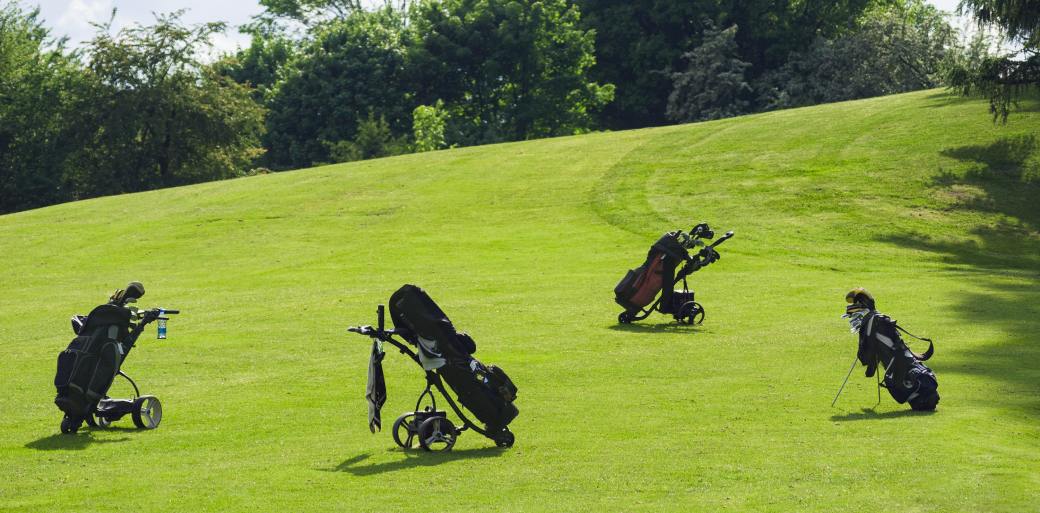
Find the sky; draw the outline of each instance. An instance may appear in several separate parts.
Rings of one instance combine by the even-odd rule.
[[[112,10],[117,9],[112,25],[116,30],[133,23],[149,24],[154,20],[153,12],[165,13],[181,9],[188,9],[182,20],[188,23],[197,23],[213,21],[224,21],[230,26],[224,34],[214,36],[213,43],[218,53],[229,52],[249,44],[249,38],[239,33],[237,27],[249,21],[252,16],[259,14],[262,10],[257,0],[17,0],[25,8],[39,7],[45,23],[56,37],[67,36],[71,45],[76,46],[92,37],[96,30],[90,23],[106,22],[112,15]],[[927,0],[932,4],[946,11],[954,12],[960,0]],[[955,26],[961,27],[962,23],[956,21]]]

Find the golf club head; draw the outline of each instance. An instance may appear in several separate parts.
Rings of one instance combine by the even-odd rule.
[[[705,238],[710,239],[714,238],[714,233],[709,226],[708,223],[701,223],[691,228],[690,233],[691,237],[698,238]]]
[[[136,300],[143,296],[145,292],[143,285],[139,282],[134,281],[129,283],[125,289],[124,298]]]

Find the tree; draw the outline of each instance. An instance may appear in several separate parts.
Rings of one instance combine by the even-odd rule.
[[[68,171],[79,197],[137,191],[239,176],[262,151],[259,146],[264,110],[251,99],[249,90],[202,64],[198,57],[208,48],[211,35],[224,29],[221,24],[206,24],[189,27],[180,24],[180,12],[157,16],[154,26],[133,25],[112,36],[108,26],[101,26],[95,38],[87,44],[86,86],[76,94],[76,114],[67,121],[78,128],[81,145],[75,155],[76,166]]]
[[[416,153],[440,149],[446,146],[445,131],[449,114],[444,109],[443,101],[438,100],[434,106],[423,105],[417,106],[412,112],[414,145]]]
[[[1009,55],[993,56],[982,59],[972,67],[961,66],[951,72],[950,77],[951,86],[960,89],[964,95],[981,94],[990,100],[990,110],[996,120],[1006,122],[1009,114],[1017,99],[1027,92],[1040,90],[1040,0],[962,0],[961,11],[973,13],[980,25],[995,24],[1004,29],[1008,40],[1021,45],[1021,49]]]
[[[369,159],[397,155],[411,151],[405,137],[394,137],[386,120],[382,115],[377,119],[373,113],[369,113],[367,118],[359,121],[354,141],[338,141],[328,145],[331,159],[335,162],[344,162]]]
[[[710,21],[706,21],[701,45],[682,56],[688,63],[687,71],[670,74],[674,87],[668,99],[667,115],[672,121],[685,122],[708,120],[736,116],[747,112],[750,103],[745,99],[751,89],[745,79],[744,74],[750,64],[739,59],[736,38],[738,29],[735,25],[723,30],[717,30]]]
[[[903,5],[873,8],[862,16],[854,30],[833,39],[817,38],[808,50],[792,54],[783,67],[767,74],[755,83],[759,107],[767,109],[803,106],[891,94],[941,86],[945,72],[958,55],[957,35],[944,14],[921,0],[907,0]]]
[[[359,124],[372,111],[384,118],[394,136],[406,135],[411,129],[410,113],[416,104],[410,95],[405,73],[405,50],[402,36],[404,21],[400,12],[388,8],[372,12],[358,11],[341,20],[328,23],[315,30],[313,39],[285,69],[270,95],[266,144],[269,149],[268,160],[275,167],[306,166],[330,160],[330,145],[342,141],[354,141]]]
[[[522,1],[512,0],[432,0],[419,5],[412,15],[413,39],[409,47],[409,64],[420,103],[429,104],[442,100],[450,114],[448,143],[474,144],[576,133],[594,127],[593,113],[613,98],[613,86],[599,84],[588,78],[588,70],[595,63],[592,33],[579,27],[580,12],[565,0]]]
[[[267,95],[279,78],[282,68],[294,57],[296,46],[295,42],[283,35],[258,33],[253,34],[250,46],[220,60],[215,64],[214,69],[219,73],[230,78],[236,82],[254,88],[253,97],[258,103],[263,103]]]
[[[260,5],[265,8],[265,12],[254,19],[254,23],[249,26],[250,30],[255,32],[262,27],[270,27],[278,25],[278,20],[286,19],[312,29],[317,26],[331,21],[344,19],[360,11],[365,10],[366,5],[379,10],[380,6],[374,6],[372,1],[352,0],[260,0]],[[404,13],[407,9],[409,4],[408,0],[383,0],[381,9],[394,9]]]
[[[596,64],[589,72],[591,79],[600,83],[610,83],[616,85],[616,94],[613,102],[605,106],[599,119],[604,126],[615,129],[623,129],[662,125],[670,122],[665,115],[668,97],[673,88],[669,73],[674,70],[683,68],[682,54],[698,46],[698,39],[704,28],[699,24],[702,17],[714,18],[716,11],[713,1],[677,1],[633,2],[626,0],[576,0],[583,16],[582,27],[595,33]]]
[[[736,41],[739,59],[751,65],[744,72],[749,83],[782,66],[791,53],[805,51],[816,38],[832,39],[849,32],[863,11],[874,5],[895,3],[895,0],[749,0],[738,2],[715,0],[662,0],[651,2],[634,2],[623,0],[576,0],[583,14],[583,27],[595,31],[597,63],[590,75],[593,80],[617,84],[616,101],[603,110],[602,123],[611,128],[630,128],[667,124],[667,99],[673,88],[671,73],[686,69],[683,55],[702,45],[702,37],[706,27],[702,20],[709,20],[719,27],[739,26]]]
[[[38,10],[22,11],[15,2],[0,5],[0,212],[8,212],[41,206],[66,200],[71,196],[64,179],[65,163],[77,140],[67,128],[65,117],[72,108],[67,91],[80,83],[80,73],[75,56],[64,53],[63,41],[53,41],[38,17]]]

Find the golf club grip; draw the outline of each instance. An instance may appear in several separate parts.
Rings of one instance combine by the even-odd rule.
[[[729,231],[722,237],[717,240],[708,246],[714,248],[720,245],[734,235],[734,231]]]
[[[178,314],[181,312],[178,310],[166,310],[164,309],[162,310],[163,314]]]

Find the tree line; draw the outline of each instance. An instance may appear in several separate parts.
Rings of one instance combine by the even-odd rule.
[[[177,13],[158,16],[153,24],[114,31],[102,24],[92,40],[73,50],[50,35],[36,11],[21,9],[13,0],[0,7],[0,213],[72,200],[179,185],[261,172],[452,147],[695,121],[956,84],[967,92],[990,93],[999,112],[1002,93],[1011,102],[1018,90],[990,86],[981,70],[995,68],[1004,56],[992,56],[982,38],[964,45],[944,15],[921,0],[656,1],[586,0],[453,0],[389,1],[366,10],[358,0],[260,0],[265,12],[241,29],[251,35],[251,45],[231,54],[209,59],[211,35],[227,29],[221,23],[186,26]],[[983,16],[998,22],[1010,14],[982,8],[997,1],[974,0]],[[1035,19],[1016,32],[1035,48]]]

